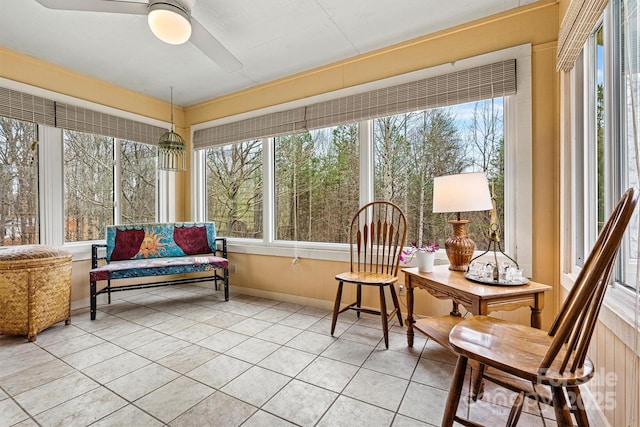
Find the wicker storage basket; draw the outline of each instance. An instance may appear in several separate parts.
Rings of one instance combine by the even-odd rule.
[[[26,335],[30,341],[35,341],[37,333],[54,324],[64,320],[66,324],[70,324],[71,315],[70,311],[72,256],[68,251],[43,245],[24,245],[11,247],[0,247],[0,334],[13,335]]]

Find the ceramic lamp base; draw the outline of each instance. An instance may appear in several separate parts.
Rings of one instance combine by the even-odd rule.
[[[449,269],[456,271],[467,271],[475,249],[475,243],[468,237],[467,228],[468,220],[450,220],[449,223],[451,223],[453,228],[453,236],[449,237],[445,243],[445,248],[450,264]]]

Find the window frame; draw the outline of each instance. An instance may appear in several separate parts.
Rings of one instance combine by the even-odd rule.
[[[532,275],[532,127],[531,84],[531,44],[526,44],[438,66],[312,97],[198,124],[191,127],[191,138],[195,131],[280,110],[289,109],[306,104],[328,100],[367,90],[375,89],[480,65],[513,58],[517,60],[517,74],[518,88],[516,94],[504,97],[505,179],[505,252],[516,256],[526,274]],[[309,242],[287,242],[274,240],[274,216],[273,138],[263,138],[264,226],[263,239],[228,238],[229,251],[241,253],[342,261],[348,261],[348,244]],[[360,206],[373,200],[373,128],[373,120],[359,121],[360,149]],[[206,219],[206,184],[204,180],[204,150],[194,150],[192,154],[191,189],[191,204],[194,222]],[[446,259],[445,251],[440,251],[437,258]]]
[[[609,158],[605,161],[605,216],[614,208],[619,196],[627,187],[623,173],[627,158],[626,143],[614,145],[610,141],[619,141],[622,135],[624,114],[622,102],[624,89],[614,76],[621,75],[620,38],[621,18],[619,14],[620,1],[612,1],[607,5],[601,18],[595,26],[573,68],[562,76],[561,102],[569,123],[562,131],[562,136],[567,143],[562,146],[563,166],[561,190],[563,215],[560,230],[567,230],[561,234],[561,285],[564,292],[569,292],[582,266],[583,261],[597,237],[597,214],[592,211],[596,201],[596,180],[597,168],[595,156],[596,144],[595,126],[596,104],[595,93],[596,83],[592,72],[595,68],[595,54],[590,57],[590,52],[595,52],[595,41],[593,35],[601,24],[604,29],[604,69],[605,149]],[[637,331],[636,317],[638,289],[634,290],[614,280],[612,287],[605,295],[603,306],[598,320],[631,349],[635,346],[634,337]],[[630,258],[626,272],[637,273],[637,260]],[[619,261],[614,274],[621,278],[624,271]],[[627,244],[623,241],[620,252],[623,257],[627,256]],[[637,284],[637,279],[627,276],[626,281]]]
[[[595,96],[597,86],[596,41],[594,35],[602,27],[604,36],[603,48],[604,56],[603,60],[605,160],[604,165],[605,188],[604,203],[605,213],[612,210],[618,199],[617,195],[626,190],[623,165],[627,159],[626,142],[614,145],[613,141],[621,141],[623,121],[622,103],[623,97],[620,81],[613,77],[621,74],[618,23],[620,22],[617,12],[618,2],[613,2],[606,6],[603,16],[596,25],[569,75],[569,85],[568,90],[581,96],[572,105],[572,124],[568,135],[574,135],[568,156],[572,158],[572,172],[567,178],[571,185],[567,190],[571,201],[571,218],[581,218],[571,221],[571,235],[564,239],[571,252],[571,259],[565,259],[566,265],[564,269],[569,275],[574,276],[579,272],[582,262],[597,238],[597,214],[593,208],[597,203],[597,139],[596,130],[597,100]],[[614,273],[618,278],[623,275],[623,267],[618,263]],[[620,253],[622,257],[628,257],[626,246],[623,242]],[[614,286],[627,289],[617,281]],[[628,263],[634,265],[633,260],[629,258]],[[633,267],[627,269],[636,271]]]
[[[63,143],[63,129],[36,123],[38,139],[38,159],[39,163],[38,180],[38,196],[40,223],[40,244],[62,247],[68,250],[72,253],[74,261],[91,259],[91,244],[96,243],[104,243],[104,240],[69,242],[64,242],[64,190],[63,167],[64,162]],[[3,78],[0,78],[0,86],[32,95],[39,96],[57,102],[65,103],[124,118],[156,126],[169,128],[171,123],[143,116],[59,93]],[[175,175],[167,171],[158,171],[156,219],[158,221],[174,221],[176,217],[175,197],[176,189]],[[114,145],[119,144],[119,139],[114,137]],[[118,212],[118,208],[114,208],[114,214]],[[119,192],[114,202],[120,197]],[[114,174],[114,181],[118,179]]]

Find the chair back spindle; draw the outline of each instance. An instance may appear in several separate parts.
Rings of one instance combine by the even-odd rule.
[[[362,272],[383,273],[396,276],[399,266],[399,258],[405,242],[406,226],[406,219],[403,213],[394,203],[378,201],[363,206],[354,217],[350,226],[350,248],[351,272]]]

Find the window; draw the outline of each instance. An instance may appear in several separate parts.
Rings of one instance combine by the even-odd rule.
[[[206,152],[207,220],[216,222],[216,230],[218,234],[230,237],[253,238],[262,238],[263,218],[263,195],[262,140],[254,140],[210,148]]]
[[[157,172],[156,167],[157,148],[151,145],[123,140],[116,140],[120,146],[120,195],[120,224],[152,222],[156,219]]]
[[[64,171],[65,195],[64,199],[65,215],[65,241],[70,242],[93,240],[104,238],[104,225],[114,224],[113,205],[113,138],[78,132],[64,130]]]
[[[116,139],[104,136],[68,130],[64,130],[64,178],[65,242],[73,242],[103,239],[106,225],[118,223],[153,222],[156,216],[156,148],[149,145]],[[119,151],[118,160],[113,155]]]
[[[596,100],[595,117],[593,118],[595,127],[594,131],[596,148],[596,182],[597,204],[597,230],[600,231],[606,221],[604,204],[605,184],[605,116],[604,93],[604,44],[603,40],[604,36],[603,27],[601,26],[594,32],[594,46],[595,66],[593,80],[595,84],[593,96]]]
[[[640,115],[638,111],[640,107],[640,9],[638,5],[638,0],[625,0],[620,6],[617,27],[620,32],[621,43],[619,52],[621,65],[620,70],[623,76],[622,82],[620,107],[621,111],[621,127],[620,131],[622,144],[621,157],[622,171],[624,171],[623,182],[623,188],[640,185],[638,176],[640,171],[639,163],[640,157],[639,149],[640,137]],[[638,211],[636,211],[629,231],[626,236],[622,253],[625,260],[620,275],[624,284],[633,287],[637,286],[636,269],[636,264],[638,257]]]
[[[160,136],[167,131],[168,123],[0,78],[0,193],[0,246],[35,243],[57,246],[66,246],[73,254],[74,260],[90,258],[91,241],[104,238],[104,225],[137,222],[175,221],[175,209],[171,210],[175,184],[169,172],[158,173],[156,169],[156,144]]]
[[[452,232],[444,215],[430,218],[432,177],[460,171],[485,171],[493,185],[502,227],[503,249],[517,260],[527,275],[532,272],[531,80],[531,47],[523,45],[469,59],[338,91],[192,126],[194,148],[192,210],[195,220],[215,220],[219,234],[229,237],[230,250],[269,255],[299,256],[332,260],[345,260],[346,229],[358,207],[377,199],[393,200],[404,210],[410,222],[408,239],[444,239]],[[233,198],[227,188],[232,160],[231,144],[261,139],[262,169],[262,186],[260,206],[245,205],[237,216],[232,215]],[[479,249],[488,245],[483,224],[488,224],[489,212],[481,212],[469,217],[478,228],[471,231]],[[257,181],[252,180],[235,201],[239,206],[251,197],[259,200]],[[224,150],[228,151],[225,172],[219,165]],[[420,227],[421,217],[431,221]],[[435,225],[447,231],[439,235]],[[261,241],[239,239],[251,236]]]
[[[275,138],[276,240],[340,243],[348,243],[348,231],[351,220],[359,205],[359,156],[358,125],[349,124]]]
[[[583,130],[577,129],[576,134],[584,133],[586,142],[583,153],[581,147],[574,147],[574,178],[576,183],[574,216],[585,216],[577,224],[574,243],[576,247],[574,262],[578,266],[582,265],[584,255],[594,243],[598,232],[621,194],[630,186],[638,186],[637,146],[639,121],[636,109],[640,100],[638,58],[640,53],[638,49],[639,27],[637,0],[616,0],[607,7],[602,21],[593,31],[573,72],[577,92],[584,90],[584,107],[577,106],[578,124],[582,124]],[[635,288],[638,235],[637,213],[627,233],[621,251],[621,261],[615,274],[616,282]],[[624,19],[628,19],[628,26],[623,25]]]
[[[493,192],[496,197],[501,224],[503,224],[504,141],[502,123],[502,97],[494,100],[487,100],[375,119],[374,126],[375,198],[394,202],[401,207],[407,217],[408,225],[408,240],[416,242],[438,242],[444,247],[443,239],[450,235],[451,229],[446,216],[432,213],[433,179],[439,176],[472,171],[485,171],[492,185]],[[477,248],[487,248],[489,243],[486,227],[489,222],[489,214],[485,212],[465,213],[465,219],[470,219],[470,236],[475,240]]]
[[[38,165],[36,125],[28,122],[4,117],[0,117],[0,246],[34,244],[39,242],[38,187]]]

